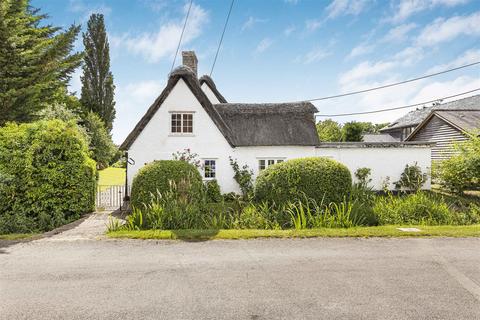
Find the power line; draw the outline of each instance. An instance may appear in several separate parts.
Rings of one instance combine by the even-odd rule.
[[[210,77],[212,75],[216,62],[219,52],[221,45],[223,41],[224,36],[228,22],[230,17],[235,0],[232,0],[231,3],[229,10],[224,26],[223,30],[218,47],[216,53],[212,66],[210,73]]]
[[[185,19],[183,27],[178,44],[175,54],[173,62],[172,61],[171,71],[172,73],[175,64],[179,49],[181,45],[181,43],[187,23],[188,19],[191,9],[193,2],[193,0],[191,0],[189,6]]]
[[[318,101],[336,98],[364,93],[372,91],[391,87],[401,85],[407,83],[416,81],[435,76],[465,68],[480,64],[480,60],[476,62],[472,63],[453,68],[438,72],[419,77],[399,82],[389,84],[371,88],[367,89],[350,92],[342,94],[335,95],[322,97],[318,98],[303,100],[304,101]]]
[[[407,105],[398,107],[388,108],[376,110],[361,112],[348,113],[338,114],[318,114],[315,116],[320,117],[335,117],[346,116],[357,115],[370,114],[396,110],[409,108],[439,101],[456,97],[470,93],[475,92],[480,90],[480,88],[477,88],[472,90],[453,95],[440,98],[415,104]]]

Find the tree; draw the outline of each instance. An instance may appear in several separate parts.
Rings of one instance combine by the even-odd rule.
[[[104,23],[104,18],[102,14],[92,14],[89,19],[87,26],[87,32],[83,34],[83,41],[85,49],[85,53],[83,69],[83,76],[81,76],[82,87],[81,94],[81,102],[86,111],[92,111],[99,115],[108,131],[111,131],[115,114],[114,90],[113,77],[110,68],[109,45]]]
[[[333,120],[329,119],[326,119],[326,120],[318,122],[316,126],[318,135],[319,136],[319,140],[325,142],[338,142],[342,140],[342,134],[341,125]]]
[[[365,127],[362,123],[354,121],[350,122],[348,122],[343,125],[342,131],[343,141],[348,142],[358,142],[362,141],[365,128]]]
[[[49,104],[66,99],[67,92],[66,87],[75,69],[81,64],[82,53],[71,53],[74,43],[81,27],[73,25],[66,31],[60,32],[61,28],[42,24],[42,20],[48,16],[39,13],[39,9],[30,8],[30,0],[2,0],[0,7],[0,126],[9,121],[25,122],[35,120],[39,111]]]
[[[110,163],[115,156],[117,152],[117,147],[113,143],[111,137],[107,131],[102,121],[98,115],[92,112],[88,112],[83,121],[83,126],[85,127],[87,134],[89,138],[89,148],[91,152],[91,157],[97,162],[99,169],[107,168]]]

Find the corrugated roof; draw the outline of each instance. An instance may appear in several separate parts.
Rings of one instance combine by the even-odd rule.
[[[380,130],[382,132],[387,132],[390,130],[405,127],[412,126],[416,126],[426,119],[427,117],[432,111],[440,109],[453,110],[465,109],[474,110],[480,110],[480,95],[473,96],[457,100],[429,107],[425,107],[421,109],[414,110],[408,113],[402,117],[394,121],[388,126]]]

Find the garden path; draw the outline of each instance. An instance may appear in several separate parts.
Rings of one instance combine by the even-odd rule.
[[[65,227],[67,228],[61,228],[54,230],[55,234],[51,236],[44,237],[36,241],[48,241],[46,242],[62,241],[94,240],[105,238],[105,234],[111,211],[103,211],[101,212],[95,212],[91,214],[86,218],[79,223],[73,223]]]

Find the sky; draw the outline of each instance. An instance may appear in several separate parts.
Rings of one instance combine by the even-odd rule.
[[[480,61],[480,0],[324,0],[236,0],[212,76],[219,90],[229,102],[283,102],[304,100],[364,89],[417,77],[473,62]],[[67,29],[72,24],[81,24],[84,32],[90,13],[104,13],[110,46],[111,66],[115,84],[116,116],[112,133],[114,142],[121,144],[166,84],[190,0],[32,0],[31,5],[49,16],[47,23]],[[342,98],[313,102],[319,111],[318,121],[326,118],[321,115],[366,111],[425,102],[467,91],[480,88],[480,65],[400,86]],[[199,74],[209,74],[230,5],[230,0],[194,0],[180,50],[195,50],[199,61]],[[414,108],[381,113],[332,118],[340,122],[353,121],[391,122]],[[81,68],[72,77],[69,89],[79,95]],[[84,49],[80,36],[75,45],[75,51]],[[181,53],[174,64],[181,65]]]

